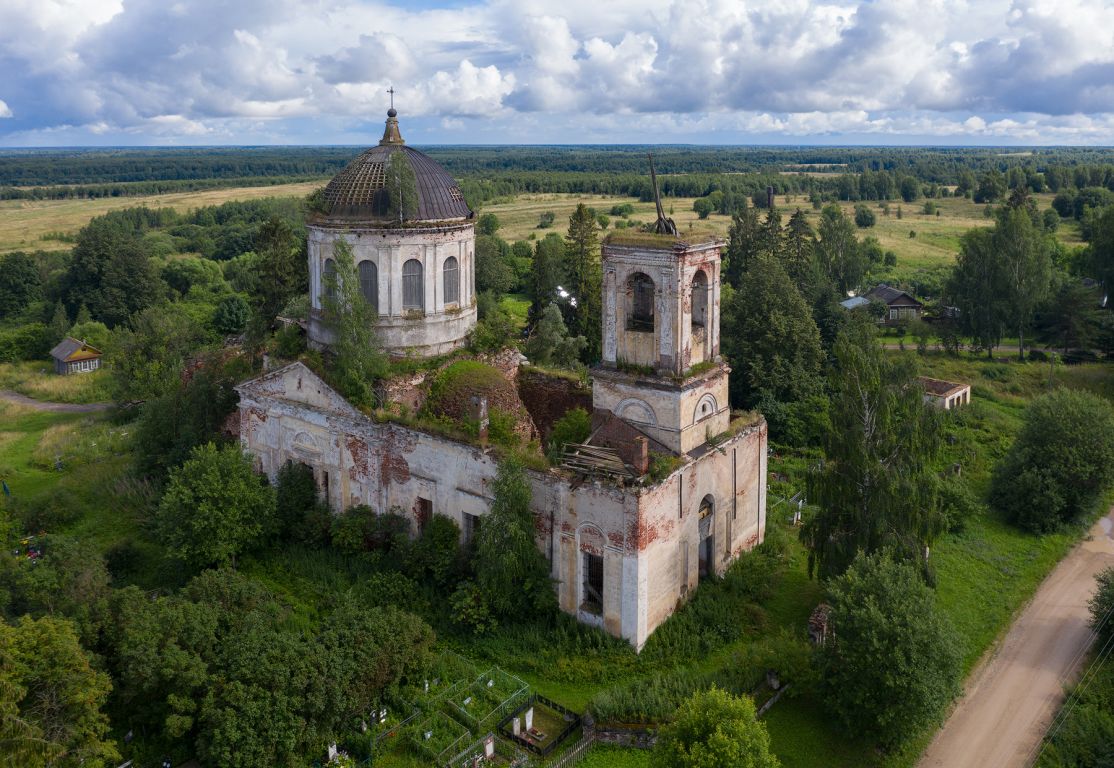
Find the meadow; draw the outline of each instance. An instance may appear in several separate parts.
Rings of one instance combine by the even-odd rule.
[[[104,369],[79,375],[61,376],[54,373],[51,361],[31,362],[0,363],[0,390],[11,390],[36,400],[74,404],[83,404],[105,402],[111,399],[108,370]]]
[[[141,206],[156,208],[166,207],[181,212],[231,201],[248,200],[275,197],[303,197],[324,184],[326,180],[268,186],[238,187],[145,196],[50,200],[0,200],[0,254],[12,251],[58,251],[72,248],[71,238],[92,218],[112,211]]]

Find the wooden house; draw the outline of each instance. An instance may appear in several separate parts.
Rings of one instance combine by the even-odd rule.
[[[924,304],[908,293],[884,284],[880,284],[863,296],[869,301],[880,301],[886,305],[887,310],[880,322],[887,325],[920,319],[923,312]]]
[[[54,362],[55,372],[60,375],[91,372],[100,369],[102,352],[80,340],[71,337],[67,337],[50,352]]]

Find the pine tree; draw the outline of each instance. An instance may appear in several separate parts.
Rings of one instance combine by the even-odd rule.
[[[729,231],[729,238],[725,256],[724,273],[728,284],[738,288],[743,273],[757,255],[760,249],[759,224],[756,210],[749,206],[744,197],[741,206],[734,216]]]
[[[530,321],[537,323],[546,307],[557,299],[557,290],[564,282],[565,243],[561,237],[555,233],[550,233],[536,244],[529,277],[529,283],[531,296]]]
[[[52,344],[56,344],[66,337],[72,327],[67,313],[63,304],[60,300],[56,304],[52,318],[49,327]]]
[[[815,234],[803,211],[799,207],[790,218],[785,231],[784,267],[787,273],[803,296],[808,297],[812,295],[814,282],[813,263],[814,248],[816,243]]]
[[[570,326],[571,335],[585,337],[587,344],[582,360],[589,364],[599,361],[602,350],[602,322],[601,313],[602,269],[596,219],[587,207],[581,202],[571,216],[565,243],[566,257],[569,268],[570,290],[576,303]]]
[[[758,252],[761,257],[776,261],[782,258],[785,245],[785,236],[781,221],[781,214],[775,207],[771,207],[767,211],[765,220],[757,232],[758,246]]]

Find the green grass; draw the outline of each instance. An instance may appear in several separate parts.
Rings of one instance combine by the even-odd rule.
[[[830,768],[853,768],[878,764],[878,756],[873,748],[860,742],[850,740],[830,715],[812,697],[782,698],[763,718],[771,738],[772,751],[779,758],[784,768],[812,768],[823,766]]]
[[[597,744],[590,748],[586,756],[577,764],[578,768],[650,768],[650,752],[646,750],[630,749],[607,745]]]
[[[507,294],[500,299],[499,306],[511,316],[515,322],[516,326],[519,330],[525,328],[531,303],[530,298],[522,294]]]
[[[45,362],[0,363],[0,389],[12,390],[37,400],[67,403],[91,403],[108,401],[112,398],[109,389],[109,373],[103,369],[94,372],[64,376],[54,373],[51,363]]]

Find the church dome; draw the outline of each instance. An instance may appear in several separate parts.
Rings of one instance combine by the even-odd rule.
[[[473,214],[467,205],[459,186],[449,173],[425,154],[405,145],[398,128],[397,114],[393,108],[389,111],[383,138],[378,145],[363,152],[334,177],[324,189],[324,198],[331,217],[388,222],[399,219],[397,197],[401,194],[403,211],[402,220],[409,222],[439,221],[471,218]],[[391,171],[391,162],[405,162],[412,173],[413,185],[409,183],[411,173]],[[404,180],[398,185],[388,183],[388,178]],[[408,194],[417,200],[405,200]]]

